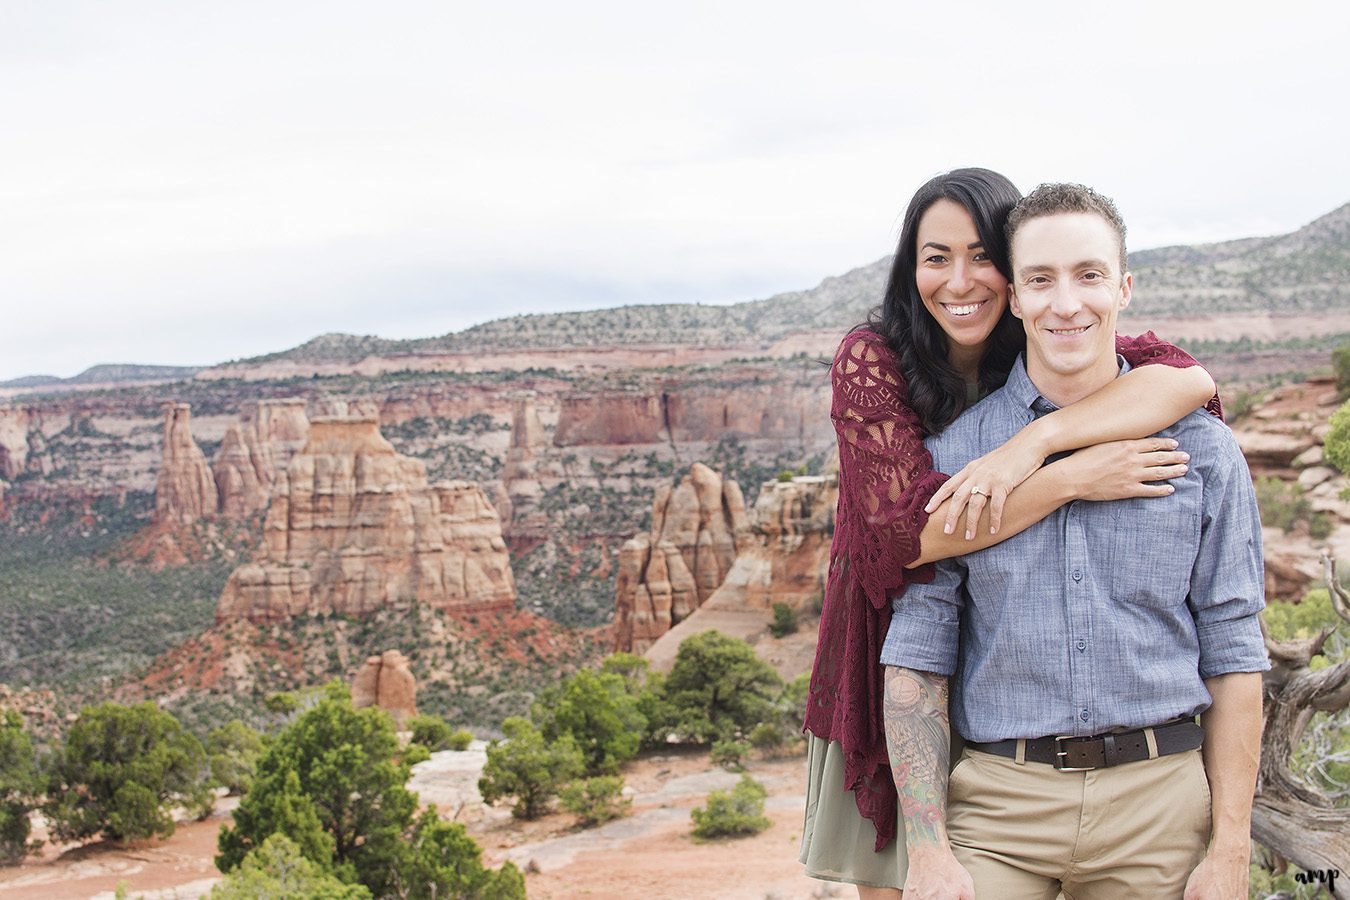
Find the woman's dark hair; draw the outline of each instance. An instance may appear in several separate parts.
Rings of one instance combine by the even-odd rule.
[[[938,200],[947,199],[959,204],[970,214],[986,252],[1002,275],[1010,277],[1008,246],[1004,234],[1004,222],[1021,195],[1006,177],[984,168],[960,168],[932,178],[917,191],[907,208],[884,299],[862,326],[881,335],[896,354],[908,388],[910,404],[928,434],[941,433],[966,406],[967,392],[964,380],[950,361],[946,334],[924,306],[916,284],[917,227],[924,213]],[[979,368],[979,386],[986,393],[1003,385],[1018,353],[1024,349],[1026,337],[1019,321],[1006,308],[992,332]]]

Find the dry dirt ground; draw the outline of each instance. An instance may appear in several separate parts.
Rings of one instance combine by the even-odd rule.
[[[819,897],[852,897],[853,890],[807,879],[796,860],[804,799],[804,757],[796,755],[781,759],[750,761],[747,771],[770,791],[765,811],[774,824],[768,831],[751,838],[699,843],[691,839],[690,809],[702,804],[710,790],[732,787],[739,776],[708,765],[707,753],[675,752],[634,761],[623,772],[633,800],[631,815],[598,828],[577,830],[572,816],[560,812],[528,824],[513,820],[505,808],[487,808],[478,799],[475,785],[484,756],[480,743],[466,753],[439,753],[416,769],[410,786],[447,817],[463,821],[484,849],[485,861],[494,866],[509,858],[524,870],[530,900],[560,900],[564,898],[715,898],[727,900],[802,900]],[[138,848],[115,848],[98,844],[71,848],[50,848],[18,867],[0,869],[0,899],[111,900],[119,883],[125,883],[130,898],[192,900],[206,894],[219,876],[211,862],[220,825],[228,821],[228,801],[206,822],[182,823],[170,839]]]

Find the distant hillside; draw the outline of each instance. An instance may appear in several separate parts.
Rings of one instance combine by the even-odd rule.
[[[69,387],[92,385],[108,385],[131,382],[167,382],[192,378],[202,367],[185,367],[125,364],[108,364],[94,366],[70,378],[42,375],[26,376],[0,383],[0,388],[36,388]]]
[[[702,346],[768,345],[791,334],[814,330],[842,330],[862,320],[882,296],[891,259],[887,257],[839,276],[827,278],[814,288],[726,306],[691,304],[638,305],[581,312],[512,316],[436,338],[396,341],[369,336],[326,334],[294,349],[243,362],[258,363],[283,360],[353,362],[366,356],[649,344],[686,344]],[[1323,309],[1350,309],[1350,203],[1292,233],[1273,237],[1137,251],[1129,257],[1136,284],[1131,311],[1136,316],[1170,317],[1253,311],[1291,313]]]
[[[1271,312],[1288,313],[1350,308],[1350,203],[1292,233],[1268,238],[1252,238],[1205,245],[1168,247],[1131,253],[1130,263],[1135,279],[1135,296],[1131,310],[1137,314],[1181,316],[1226,312]]]

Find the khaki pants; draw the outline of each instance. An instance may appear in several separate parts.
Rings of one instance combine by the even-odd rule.
[[[977,900],[1054,900],[1061,890],[1069,900],[1180,899],[1189,875],[1204,856],[1211,829],[1210,793],[1199,750],[1084,772],[1061,772],[1046,764],[1030,762],[1020,765],[1009,758],[966,750],[952,773],[949,784],[948,829],[954,854],[973,876]]]

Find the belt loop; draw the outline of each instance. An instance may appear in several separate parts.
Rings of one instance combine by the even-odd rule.
[[[1014,759],[1015,764],[1020,766],[1025,765],[1026,747],[1026,739],[1018,739],[1016,742],[1016,749]]]
[[[1148,759],[1156,759],[1159,755],[1156,736],[1153,728],[1147,726],[1143,731],[1149,752]]]

